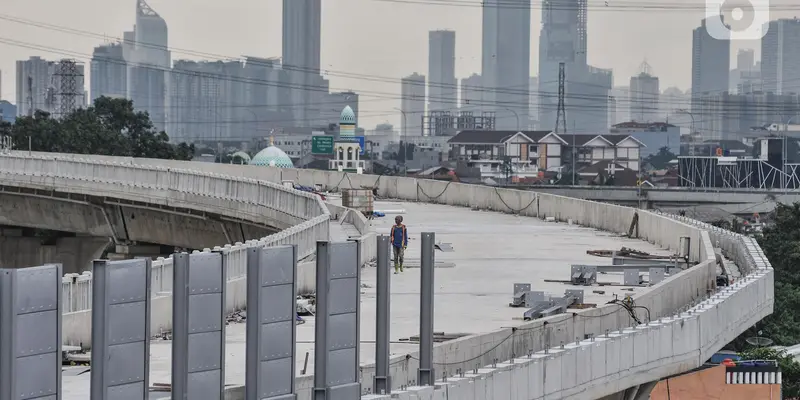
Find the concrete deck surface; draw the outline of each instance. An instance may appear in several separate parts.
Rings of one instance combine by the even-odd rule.
[[[585,289],[585,303],[605,303],[614,295],[635,294],[646,288],[636,288],[631,292],[615,286],[600,288],[575,287],[558,283],[544,283],[544,279],[569,280],[570,264],[610,264],[611,260],[587,255],[586,250],[628,247],[657,254],[670,254],[649,243],[589,228],[494,212],[473,211],[466,208],[416,203],[376,202],[375,209],[395,210],[404,209],[404,222],[408,228],[410,239],[406,258],[409,264],[418,264],[420,252],[420,233],[424,231],[436,232],[436,242],[451,243],[455,251],[448,253],[436,251],[436,260],[456,265],[436,269],[435,331],[473,334],[521,324],[524,308],[508,308],[514,283],[531,283],[534,290],[542,290],[554,295],[563,295],[565,288]],[[392,353],[399,354],[416,351],[418,345],[397,342],[418,333],[419,303],[419,268],[411,267],[401,274],[392,276],[391,321]],[[362,272],[362,283],[370,286],[362,289],[361,363],[374,362],[376,268],[365,268]],[[245,323],[236,323],[227,326],[226,363],[226,384],[243,384],[245,379]],[[171,345],[169,341],[156,340],[151,343],[151,384],[170,382]],[[313,373],[314,317],[304,317],[307,322],[297,327],[297,368],[299,376],[307,352],[309,353],[308,372]],[[65,400],[89,398],[90,373],[79,375],[65,374],[63,382]],[[374,219],[373,225],[378,233],[388,234],[395,215]],[[622,282],[621,274],[599,275],[599,281]],[[350,232],[348,226],[331,235],[335,239]],[[605,295],[592,294],[597,289],[605,290]]]

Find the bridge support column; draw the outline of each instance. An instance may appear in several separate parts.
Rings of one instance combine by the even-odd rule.
[[[42,239],[35,237],[9,236],[0,236],[0,268],[19,268],[35,266],[51,263],[61,263],[63,267],[63,273],[78,273],[91,270],[92,261],[101,257],[105,250],[111,242],[111,238],[97,237],[64,237],[56,239],[53,245],[43,244]]]

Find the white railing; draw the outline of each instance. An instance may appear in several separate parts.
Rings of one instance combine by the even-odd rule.
[[[174,192],[182,193],[178,201],[189,207],[197,207],[224,215],[253,217],[255,223],[265,223],[257,218],[264,217],[290,227],[264,238],[203,250],[222,252],[227,262],[229,282],[244,277],[246,272],[246,249],[253,246],[293,244],[298,246],[299,257],[303,258],[315,253],[317,240],[328,240],[330,214],[321,199],[316,195],[291,189],[268,181],[184,169],[142,165],[70,156],[62,156],[5,154],[0,157],[0,182],[10,185],[39,189],[44,187],[70,193],[78,193],[133,200],[176,203]],[[80,312],[91,309],[91,272],[80,274],[68,274],[62,279],[64,313]],[[151,291],[155,297],[169,295],[172,291],[172,257],[156,259],[153,263]]]

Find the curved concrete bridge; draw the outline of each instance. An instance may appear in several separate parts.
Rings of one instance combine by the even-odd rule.
[[[221,247],[229,266],[227,310],[244,308],[244,247],[258,244],[295,243],[309,255],[315,241],[328,239],[330,213],[318,198],[279,187],[283,179],[306,185],[320,184],[330,189],[373,188],[383,197],[500,212],[541,219],[552,218],[619,234],[628,234],[675,252],[682,236],[691,238],[690,259],[697,264],[636,295],[636,304],[649,308],[650,320],[641,326],[634,323],[627,312],[612,304],[537,320],[440,344],[433,351],[438,375],[451,376],[434,387],[405,389],[404,394],[433,399],[645,399],[656,380],[696,368],[743,331],[773,311],[773,270],[754,240],[687,219],[603,203],[532,192],[399,177],[356,175],[314,170],[294,170],[171,161],[90,156],[16,153],[0,156],[0,184],[7,187],[112,196],[131,196],[130,200],[190,208],[265,223],[259,214],[292,227],[258,241]],[[153,328],[168,328],[170,258],[156,263],[153,278],[162,291],[154,301]],[[418,363],[415,353],[396,356],[391,363],[392,384],[397,388],[415,382]],[[735,262],[744,276],[732,286],[720,290],[716,286],[715,248],[720,248],[725,257]],[[88,307],[84,304],[64,316],[64,333],[72,322],[76,338],[87,323]],[[313,376],[297,377],[299,399],[310,399]],[[86,296],[87,279],[64,282],[75,296]],[[362,365],[361,379],[366,388],[373,380],[374,366]],[[364,246],[362,260],[374,256],[375,247]],[[236,399],[237,388],[230,393]]]

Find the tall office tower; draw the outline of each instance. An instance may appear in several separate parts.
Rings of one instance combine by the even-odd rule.
[[[246,127],[243,139],[250,137],[264,137],[273,127],[293,127],[292,113],[295,108],[291,104],[291,92],[288,86],[288,77],[286,72],[281,69],[281,63],[279,58],[263,58],[246,56],[244,66],[244,74],[246,82],[244,91],[246,98],[245,102],[244,115],[245,121],[251,121],[242,124]]]
[[[530,17],[531,0],[484,0],[482,8],[482,74],[484,91],[483,95],[484,111],[492,111],[497,113],[496,129],[516,129],[518,124],[521,129],[528,120],[529,96],[531,22]]]
[[[341,118],[341,113],[344,108],[349,106],[354,113],[356,124],[358,124],[359,112],[359,95],[352,91],[346,91],[342,92],[335,92],[325,95],[323,102],[324,106],[320,112],[320,121],[316,124],[319,126],[328,126],[331,124],[338,124]]]
[[[737,63],[736,68],[731,70],[729,76],[729,92],[738,94],[751,93],[755,91],[761,91],[761,78],[760,63],[755,62],[755,53],[753,49],[740,49],[737,54]]]
[[[716,94],[727,92],[729,88],[730,41],[717,39],[710,36],[706,28],[706,20],[701,20],[701,26],[693,30],[692,69],[692,110],[696,107],[695,99],[705,94]]]
[[[403,137],[412,136],[422,136],[422,118],[425,111],[425,95],[426,77],[415,72],[411,75],[401,79],[401,109],[403,113],[401,127],[401,132]]]
[[[781,19],[768,22],[768,30],[761,42],[761,72],[763,84],[763,91],[778,94],[800,93],[800,19]]]
[[[136,9],[136,24],[134,28],[134,42],[129,62],[129,84],[127,89],[128,98],[132,100],[136,110],[147,112],[155,128],[162,130],[166,129],[168,118],[168,108],[169,70],[171,66],[171,56],[168,46],[168,28],[166,22],[143,0],[137,0]],[[126,33],[126,44],[131,37]]]
[[[603,132],[608,130],[609,106],[609,92],[612,87],[613,75],[611,70],[593,67],[587,64],[587,0],[545,0],[542,5],[542,24],[539,49],[540,109],[539,117],[541,129],[554,129],[557,116],[559,63],[565,63],[565,94],[566,128],[568,132]],[[616,105],[622,103],[617,99]]]
[[[630,92],[629,103],[631,119],[637,122],[663,122],[663,118],[660,114],[659,102],[660,90],[658,77],[651,75],[650,66],[645,61],[642,65],[642,71],[637,75],[630,78]]]
[[[37,110],[53,113],[55,111],[56,97],[56,91],[52,81],[54,70],[54,63],[43,59],[39,57],[31,57],[27,60],[21,60],[16,62],[16,93],[17,115],[22,116],[32,115]]]
[[[123,44],[117,43],[95,47],[90,66],[91,73],[90,88],[90,93],[92,102],[96,99],[102,96],[123,98],[127,96],[127,67],[124,56]]]
[[[528,129],[533,130],[539,130],[539,93],[538,95],[539,87],[539,78],[535,76],[531,76],[529,80],[529,116]]]
[[[428,94],[428,111],[451,111],[457,107],[457,82],[455,76],[455,45],[456,37],[454,31],[443,30],[429,31],[429,47]]]
[[[626,86],[615,86],[609,92],[609,113],[608,111],[609,119],[609,125],[614,125],[620,123],[631,121],[631,108],[628,106],[631,94],[630,87]]]
[[[326,84],[320,75],[321,27],[321,0],[283,0],[283,7],[282,50],[283,67],[289,77],[296,125],[301,126],[313,125],[313,120],[318,117],[315,113],[320,106],[320,100],[327,92]]]
[[[463,111],[480,111],[483,107],[483,92],[482,79],[481,75],[473,73],[472,75],[466,78],[462,78],[460,82],[460,97],[459,108]]]
[[[172,110],[169,128],[170,136],[178,140],[199,140],[217,142],[221,141],[246,140],[250,137],[248,129],[253,127],[246,122],[254,119],[252,112],[248,112],[247,86],[243,64],[239,61],[226,61],[202,62],[179,60],[175,62],[170,83],[170,102]]]

